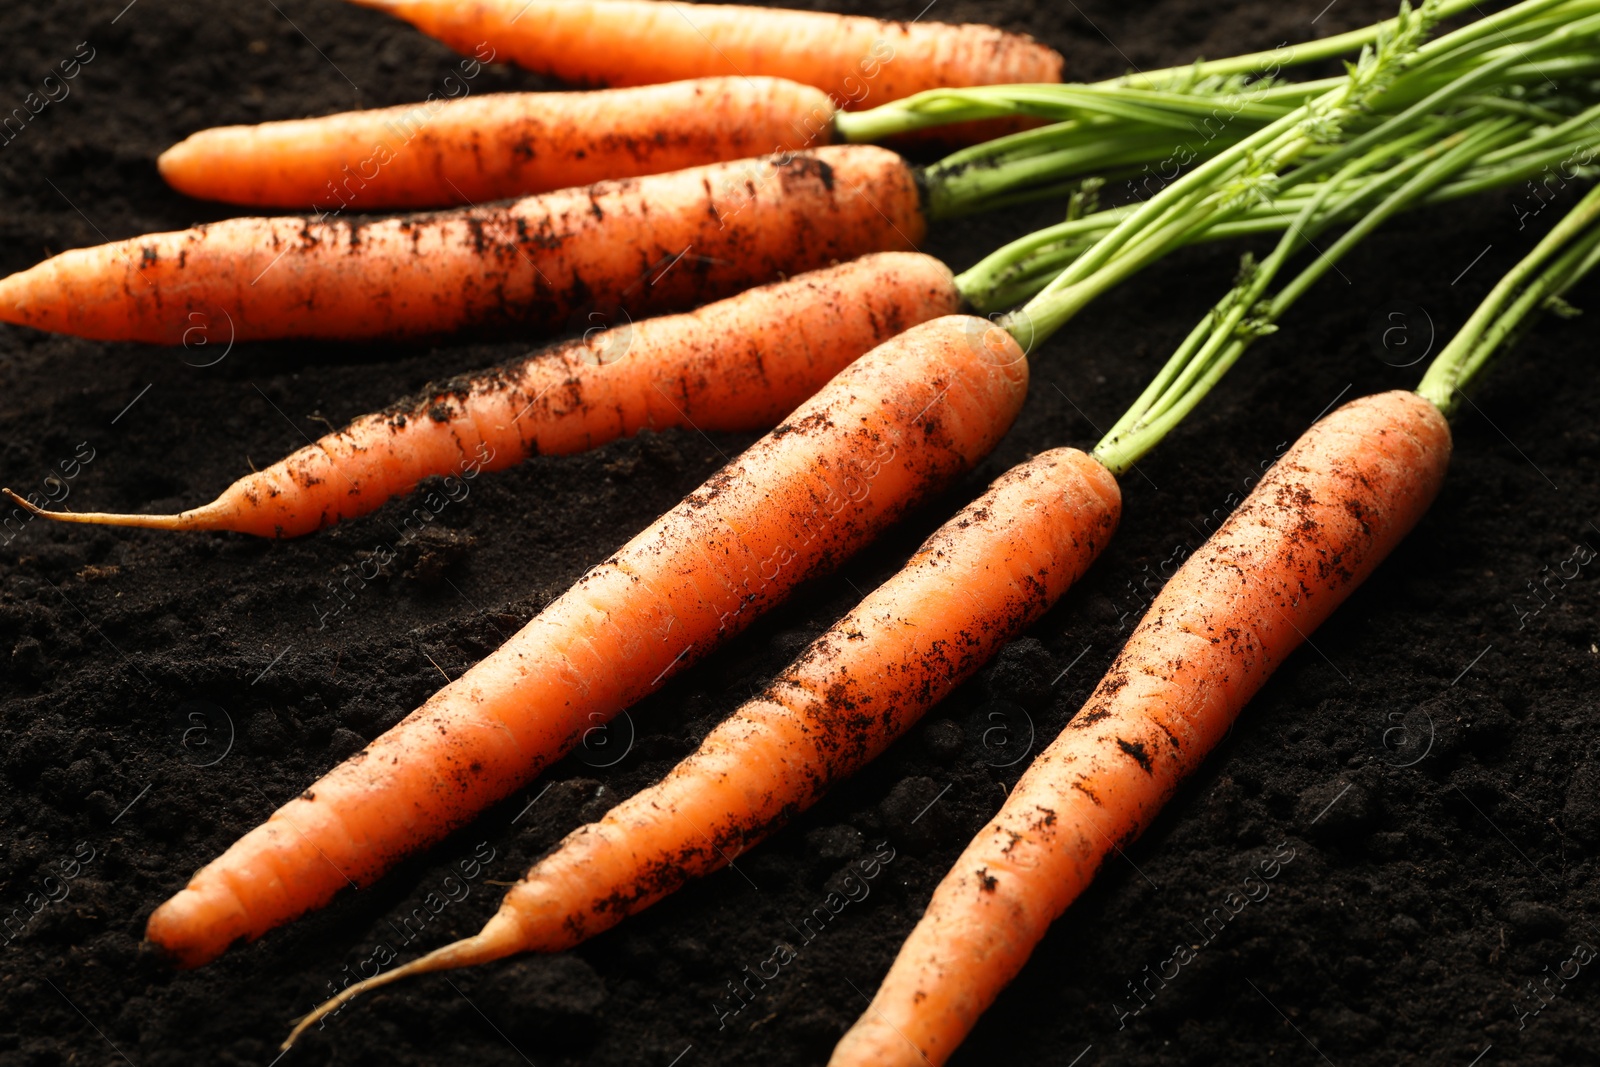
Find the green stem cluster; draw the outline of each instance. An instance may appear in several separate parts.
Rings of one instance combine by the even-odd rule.
[[[1032,299],[998,321],[1031,349],[1102,293],[1173,249],[1200,240],[1276,231],[1280,241],[1260,264],[1248,259],[1235,287],[1194,330],[1094,453],[1114,473],[1124,473],[1199,403],[1256,338],[1273,331],[1279,318],[1348,252],[1396,212],[1511,184],[1561,166],[1566,179],[1589,173],[1600,143],[1600,104],[1594,103],[1595,77],[1600,71],[1600,0],[1527,0],[1430,41],[1436,22],[1474,5],[1456,0],[1427,0],[1390,21],[1288,56],[1279,51],[1088,86],[1004,86],[928,93],[848,121],[845,128],[885,135],[898,120],[913,128],[938,122],[1026,116],[1057,121],[953,155],[925,171],[935,218],[1072,192],[1067,221],[1008,245],[960,276],[957,285],[976,310],[991,311]],[[1600,206],[1593,195],[1498,291],[1434,365],[1420,391],[1447,412],[1456,392],[1529,317],[1600,260],[1600,226],[1584,230]],[[1184,143],[1193,132],[1207,137],[1153,196],[1139,204],[1084,212],[1100,183],[1066,182],[1073,174],[1135,168]],[[1363,49],[1344,77],[1290,86],[1275,81],[1282,64],[1340,55],[1358,43]],[[1309,248],[1316,257],[1274,295],[1268,294],[1292,257]],[[1339,224],[1348,229],[1324,250],[1316,238]]]
[[[1600,35],[1600,5],[1589,0],[1529,0],[1432,42],[1423,43],[1441,8],[1435,1],[1403,14],[1362,56],[1339,85],[1254,132],[1111,222],[1092,243],[1082,244],[1092,220],[1080,217],[1062,225],[1080,231],[1069,263],[1022,308],[999,321],[1029,346],[1048,337],[1102,292],[1182,244],[1255,223],[1280,230],[1278,246],[1260,265],[1249,263],[1237,286],[1193,332],[1144,394],[1095,451],[1112,473],[1124,472],[1192,410],[1257,337],[1274,329],[1276,320],[1350,249],[1393,214],[1426,200],[1496,184],[1562,152],[1591,160],[1600,132],[1589,109],[1550,85],[1545,62],[1589,61]],[[1028,238],[961,276],[962,289],[979,304],[1009,284],[1035,284],[1042,260],[1062,255],[1060,233],[1055,239]],[[1270,300],[1266,293],[1294,253],[1308,247],[1318,253],[1307,267]],[[1317,248],[1315,237],[1341,221],[1352,225],[1328,250]],[[1578,6],[1589,13],[1575,20],[1562,19]]]
[[[1345,78],[1283,84],[1277,78],[1287,66],[1346,55],[1418,24],[1417,13],[1403,9],[1400,17],[1347,34],[1310,43],[1091,84],[991,86],[931,91],[869,111],[837,115],[836,134],[847,141],[872,141],[947,123],[1010,118],[1042,119],[1051,123],[958,152],[927,168],[930,216],[944,218],[1060,195],[1067,179],[1125,171],[1145,185],[1170,182],[1187,165],[1210,157],[1344,84]],[[1474,67],[1512,68],[1509,81],[1527,85],[1600,71],[1600,54],[1578,52],[1544,60],[1529,56],[1525,48],[1573,21],[1600,12],[1600,0],[1546,0],[1533,12],[1526,4],[1473,23],[1449,36],[1446,49],[1423,46],[1405,86],[1388,93],[1390,111],[1415,102]],[[1475,6],[1462,0],[1431,0],[1423,5],[1427,25]],[[1518,108],[1518,101],[1501,98],[1501,108]]]
[[[987,313],[1010,309],[1028,300],[1139,207],[1133,204],[1089,212],[1019,238],[963,272],[958,283],[975,309]],[[1565,181],[1593,171],[1590,161],[1600,154],[1600,107],[1599,103],[1545,130],[1532,120],[1520,126],[1525,135],[1501,149],[1487,152],[1416,201],[1416,206],[1444,203],[1553,174]],[[1196,233],[1193,240],[1206,242],[1282,232],[1329,181],[1344,187],[1336,203],[1351,205],[1355,192],[1383,179],[1383,172],[1347,179],[1337,176],[1290,186],[1274,200],[1253,205],[1239,215]],[[1439,141],[1462,129],[1464,120],[1487,126],[1498,117],[1496,107],[1434,118],[1387,146],[1395,159]],[[1357,220],[1360,209],[1346,206],[1330,225],[1351,223]]]
[[[1388,153],[1378,149],[1349,162],[1332,181],[1325,182],[1295,215],[1271,254],[1258,266],[1248,262],[1239,283],[1191,332],[1146,391],[1096,447],[1094,454],[1112,473],[1124,473],[1181,421],[1228,371],[1256,338],[1275,331],[1277,322],[1295,302],[1371,232],[1396,213],[1408,208],[1461,172],[1473,159],[1523,134],[1523,121],[1503,115],[1471,125],[1395,158],[1385,169],[1368,174]],[[1268,290],[1291,256],[1308,247],[1317,251],[1308,266],[1269,300]],[[1358,221],[1326,249],[1317,248],[1314,239],[1351,212],[1361,213]]]
[[[1139,105],[1160,104],[1172,109],[1164,114],[1210,115],[1217,105],[1238,106],[1240,117],[1269,121],[1282,113],[1281,107],[1271,114],[1274,105],[1294,106],[1334,81],[1276,86],[1272,81],[1281,70],[1354,55],[1397,27],[1399,19],[1389,19],[1343,34],[1217,60],[1199,60],[1189,65],[1128,74],[1097,83],[1057,85],[1005,85],[929,91],[865,111],[838,114],[834,131],[846,142],[872,142],[950,123],[1023,116],[1061,121],[1089,117],[1161,122],[1161,118],[1139,110]],[[1443,0],[1436,7],[1440,20],[1473,10],[1478,0]],[[1253,80],[1248,102],[1226,99],[1248,82]]]

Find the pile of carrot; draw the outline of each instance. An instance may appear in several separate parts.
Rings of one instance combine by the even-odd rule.
[[[745,850],[876,755],[1052,603],[1089,567],[1116,527],[1122,497],[1116,480],[1179,422],[1292,303],[1382,220],[1442,186],[1508,139],[1496,121],[1442,136],[1434,124],[1400,116],[1389,130],[1399,162],[1365,186],[1356,180],[1388,156],[1356,141],[1332,154],[1338,177],[1309,200],[1270,257],[1240,279],[1092,454],[1055,449],[1013,470],[933,536],[901,571],[819,639],[762,694],[738,710],[666,778],[572,835],[528,872],[481,933],[348,988],[302,1020],[289,1040],[360,993],[417,974],[472,965],[523,951],[559,951],[621,920]],[[1023,960],[1050,920],[1088,883],[1110,842],[1144,826],[1277,664],[1381,561],[1433,500],[1449,453],[1449,432],[1436,405],[1400,392],[1345,405],[1288,452],[1218,535],[1167,587],[1074,727],[1024,777],[993,826],[946,881],[954,904],[927,917],[868,1014],[835,1055],[839,1064],[941,1062]],[[1069,285],[1048,288],[1010,322],[1033,339],[1079,297]],[[1387,87],[1381,53],[1338,103],[1347,112],[1365,111]],[[1263,295],[1292,251],[1317,249],[1313,262],[1271,302]],[[1363,221],[1324,251],[1315,236],[1359,206]],[[1399,62],[1415,48],[1422,24],[1389,43],[1388,62]],[[1420,149],[1402,132],[1414,126],[1429,144]],[[1158,205],[1147,212],[1146,225],[1164,225]]]
[[[366,513],[475,454],[493,471],[535,455],[574,453],[651,427],[770,432],[546,607],[507,642],[209,862],[150,916],[146,936],[180,966],[197,967],[380,876],[526,784],[603,721],[649,694],[970,471],[1001,441],[1026,400],[1032,354],[1098,296],[1188,243],[1276,232],[1272,253],[1253,260],[1092,451],[1053,447],[1001,476],[660,781],[573,833],[529,870],[481,932],[347,989],[303,1019],[286,1042],[361,992],[414,975],[573,946],[728,862],[875,758],[1083,577],[1117,529],[1125,476],[1337,262],[1397,212],[1516,183],[1594,143],[1600,0],[1528,0],[1435,37],[1466,0],[1428,0],[1381,24],[1308,47],[1296,63],[1360,51],[1341,78],[1282,84],[1258,54],[1094,85],[1061,85],[1062,57],[1031,39],[994,29],[644,0],[360,0],[485,61],[501,58],[600,92],[465,97],[373,112],[202,131],[161,156],[161,174],[191,195],[264,207],[313,208],[317,217],[244,218],[67,252],[0,282],[0,320],[92,338],[177,343],[195,314],[227,313],[240,338],[424,339],[466,331],[549,332],[602,318],[604,325],[495,369],[443,382],[240,479],[209,504],[170,514],[44,511],[8,490],[16,505],[64,522],[294,538]],[[1427,510],[1445,476],[1454,399],[1528,321],[1600,263],[1600,191],[1595,191],[1507,276],[1430,367],[1417,392],[1390,392],[1348,403],[1308,430],[1165,587],[1083,709],[1032,765],[940,885],[866,1012],[833,1053],[837,1065],[943,1064],[1099,868],[1110,845],[1141,833],[1281,662],[1379,565]],[[915,249],[939,220],[1069,195],[1069,217],[958,272]],[[1093,181],[1171,154],[1184,124],[1221,105],[1239,120],[1143,202],[1099,209]],[[876,144],[933,130],[987,139],[923,168]],[[376,219],[354,213],[398,206],[446,210]],[[1278,288],[1294,256],[1309,264]]]
[[[690,313],[588,329],[583,339],[534,352],[519,362],[442,384],[375,413],[237,481],[212,503],[171,515],[43,511],[19,499],[18,506],[64,521],[193,530],[228,530],[275,537],[298,536],[372,510],[430,475],[448,475],[485,445],[494,470],[527,457],[590,448],[644,428],[692,425],[704,429],[765,430],[854,359],[908,327],[967,306],[986,312],[1010,309],[1048,285],[1074,281],[1058,274],[1131,221],[1133,206],[1095,210],[1012,243],[958,276],[928,256],[905,254],[872,255],[744,292]],[[1580,111],[1551,133],[1529,140],[1540,118],[1503,112],[1479,101],[1434,114],[1403,136],[1385,138],[1335,172],[1320,160],[1297,171],[1270,202],[1183,209],[1200,222],[1180,231],[1151,225],[1163,244],[1120,242],[1123,266],[1101,264],[1095,286],[1076,279],[1076,307],[1141,264],[1181,243],[1292,229],[1302,234],[1360,218],[1340,247],[1349,247],[1395,210],[1512,184],[1581,149],[1597,107]],[[941,162],[927,173],[946,174],[960,197],[1003,196],[1034,181],[1028,157],[1017,157],[1013,137]],[[1239,295],[1235,315],[1254,304],[1272,277],[1258,273],[1254,294]],[[1291,132],[1304,102],[1274,120],[1303,148],[1306,139]],[[1542,68],[1530,66],[1510,79],[1508,89],[1543,76]],[[1240,176],[1240,148],[1230,145],[1223,157]],[[995,154],[974,178],[969,165],[986,151]],[[1369,206],[1399,188],[1381,211]],[[580,321],[606,319],[596,311]]]

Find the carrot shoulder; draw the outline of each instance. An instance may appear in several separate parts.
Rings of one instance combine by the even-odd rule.
[[[508,203],[386,219],[243,218],[66,252],[0,281],[0,320],[95,339],[177,344],[200,323],[212,338],[423,338],[470,328],[502,332],[562,330],[588,306],[616,302],[637,317],[700,304],[782,276],[871,252],[913,249],[926,232],[915,171],[897,154],[871,146],[834,146],[811,153],[771,156],[553,192]]]
[[[426,846],[531,779],[594,726],[656,688],[779,601],[800,582],[835,566],[909,508],[974,464],[1000,439],[1019,409],[1027,383],[1026,359],[1013,340],[983,319],[951,315],[914,328],[858,360],[777,428],[559,597],[499,649],[244,837],[153,914],[146,934],[185,965],[204,963],[239,938],[251,938],[327,901],[344,885],[368,883],[405,854]]]
[[[848,108],[874,106],[929,89],[993,84],[1061,81],[1064,60],[1058,53],[1029,37],[981,25],[953,25],[922,21],[896,22],[827,13],[729,5],[665,3],[648,0],[354,0],[403,19],[465,54],[489,44],[503,60],[580,85],[629,86],[706,76],[763,75],[780,77],[822,89]]]
[[[769,429],[851,362],[911,326],[957,312],[961,301],[952,273],[940,260],[917,253],[880,253],[761,287],[687,313],[591,329],[584,338],[552,346],[517,362],[434,387],[381,413],[372,414],[234,482],[213,502],[173,515],[37,512],[58,521],[176,530],[225,530],[267,537],[296,537],[369,512],[429,477],[503,469],[532,456],[584,451],[646,428],[682,427],[735,432]]]
[[[834,107],[823,91],[779,79],[726,77],[593,92],[487,94],[293,120],[203,129],[163,153],[157,162],[163,177],[176,189],[191,196],[237,204],[314,211],[436,207],[511,198],[784,151],[800,151],[830,144]]]
[[[1442,482],[1450,452],[1449,427],[1436,407],[1411,392],[1392,392],[1351,402],[1308,431],[1263,478],[1236,512],[1167,583],[1084,708],[1026,772],[993,820],[976,836],[938,887],[869,1007],[833,1053],[832,1067],[942,1064],[1023,964],[1049,925],[1085,889],[1115,843],[1125,843],[1146,828],[1183,778],[1193,771],[1272,672],[1373,570],[1422,516]]]

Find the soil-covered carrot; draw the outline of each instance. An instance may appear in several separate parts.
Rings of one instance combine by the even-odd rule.
[[[236,482],[210,504],[174,515],[118,515],[51,511],[45,517],[64,521],[181,530],[224,530],[274,537],[294,537],[370,511],[431,475],[453,473],[469,462],[486,471],[506,468],[529,456],[583,451],[645,428],[696,427],[703,430],[744,431],[769,429],[855,359],[910,327],[958,311],[961,299],[949,269],[937,259],[916,253],[881,253],[761,287],[687,313],[594,329],[583,338],[541,350],[515,363],[440,386],[351,424]]]
[[[230,848],[152,915],[146,934],[182,964],[193,966],[329,900],[342,886],[369,882],[404,855],[433,842],[535,776],[594,726],[663,684],[668,677],[738,631],[806,579],[836,566],[914,504],[946,485],[994,446],[1016,415],[1026,391],[1028,362],[1015,341],[983,319],[950,315],[913,328],[855,362],[781,425],[582,579],[503,645],[358,754],[336,768]]]
[[[1086,571],[1116,528],[1122,499],[1115,478],[1081,450],[1052,449],[1013,469],[931,536],[902,569],[817,640],[760,695],[714,729],[666,778],[614,808],[600,821],[574,831],[510,890],[499,912],[480,933],[346,991],[304,1020],[289,1041],[324,1014],[362,991],[412,974],[476,964],[521,951],[562,951],[649,906],[691,879],[718,869],[820,798],[831,786],[869,761],[1048,608]]]
[[[1447,420],[1462,390],[1537,313],[1600,264],[1600,189],[1595,189],[1502,281],[1430,367],[1416,393],[1393,391],[1352,401],[1309,429],[1267,473],[1236,511],[1168,581],[1085,706],[1013,787],[1000,811],[963,851],[904,945],[869,1007],[833,1053],[831,1067],[906,1067],[942,1064],[1024,963],[1053,920],[1085,889],[1111,851],[1143,832],[1179,785],[1216,745],[1275,668],[1349,596],[1419,520],[1441,487],[1453,445]]]
[[[403,19],[465,54],[486,43],[500,56],[523,67],[579,85],[632,86],[709,76],[775,76],[823,89],[847,107],[874,105],[938,87],[1061,81],[1064,61],[1059,54],[1029,37],[979,25],[950,25],[924,21],[896,22],[827,13],[726,5],[663,3],[652,0],[354,0]]]
[[[786,151],[797,151],[829,145],[835,108],[823,91],[780,79],[727,77],[594,92],[489,94],[295,120],[203,129],[163,153],[158,161],[162,176],[177,190],[192,196],[237,204],[298,209],[367,211],[480,203]]]
[[[554,192],[503,204],[384,219],[244,218],[66,252],[0,281],[0,320],[91,338],[177,344],[198,321],[240,340],[293,337],[420,338],[470,328],[501,331],[560,330],[587,306],[620,302],[635,316],[675,310],[727,296],[753,285],[875,251],[911,250],[926,228],[915,172],[899,155],[871,146],[835,146],[804,153],[708,166]]]

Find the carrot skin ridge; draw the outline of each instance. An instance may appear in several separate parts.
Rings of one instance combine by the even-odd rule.
[[[1086,705],[1024,774],[994,819],[976,836],[938,887],[867,1010],[834,1051],[830,1066],[942,1064],[1024,963],[1053,920],[1084,890],[1112,849],[1135,838],[1216,743],[1271,673],[1371,572],[1416,523],[1437,494],[1451,454],[1449,426],[1434,405],[1410,392],[1390,392],[1353,401],[1312,427],[1275,465],[1222,527],[1169,580]]]
[[[776,76],[822,89],[848,110],[885,103],[929,89],[995,84],[1062,81],[1063,56],[1026,35],[1008,33],[989,26],[883,21],[866,17],[712,4],[677,5],[645,0],[593,0],[580,6],[556,0],[470,0],[354,0],[359,4],[398,16],[465,55],[491,46],[495,58],[578,85],[630,86],[709,76]]]
[[[228,325],[236,341],[294,338],[421,340],[471,329],[490,334],[565,331],[590,308],[619,304],[636,318],[676,310],[727,297],[750,286],[873,252],[913,250],[927,229],[914,169],[900,156],[875,146],[830,146],[811,152],[736,161],[558,191],[504,203],[391,218],[242,218],[68,251],[0,281],[0,321],[89,338],[177,345],[199,324]]]
[[[603,819],[573,832],[509,891],[501,911],[521,926],[524,950],[561,951],[643,909],[690,880],[720,868],[819,799],[835,784],[875,758],[1010,640],[1047,611],[1089,567],[1118,525],[1121,497],[1115,478],[1083,452],[1057,448],[1011,470],[931,536],[901,570],[804,651],[764,692],[714,729],[697,750],[661,781],[612,809]]]
[[[786,151],[801,151],[831,144],[834,106],[822,90],[774,78],[722,77],[585,93],[494,93],[303,119],[202,129],[165,151],[157,161],[162,175],[174,189],[194,197],[242,205],[307,210],[426,208],[500,200]]]
[[[413,399],[360,419],[231,484],[215,501],[175,516],[42,512],[57,521],[193,530],[223,530],[275,538],[301,536],[372,511],[430,476],[475,478],[479,472],[505,469],[531,456],[579,453],[644,429],[695,428],[705,431],[744,432],[769,429],[858,357],[914,325],[957,312],[962,301],[951,272],[940,260],[918,253],[879,253],[750,290],[691,312],[592,329],[586,337],[541,349],[516,362],[428,388]]]
[[[983,319],[951,315],[913,328],[857,360],[778,427],[575,584],[500,648],[240,840],[152,915],[146,934],[182,965],[193,966],[327,901],[347,885],[370,882],[405,854],[432,843],[530,780],[578,741],[584,731],[647,694],[782,599],[800,582],[833,568],[910,508],[970,468],[997,443],[1020,409],[1028,378],[1026,356],[1009,336]]]

